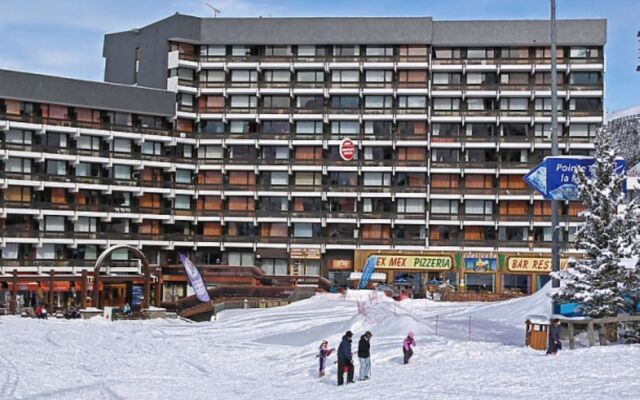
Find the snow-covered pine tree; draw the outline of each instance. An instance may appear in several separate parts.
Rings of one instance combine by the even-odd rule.
[[[627,213],[620,213],[618,208],[626,202],[622,189],[624,178],[616,173],[616,153],[611,142],[611,136],[604,130],[600,130],[595,136],[595,161],[591,170],[591,177],[587,178],[584,171],[578,171],[576,178],[579,191],[579,197],[587,209],[582,214],[584,221],[578,229],[576,237],[576,248],[584,252],[583,257],[578,259],[567,269],[554,274],[561,282],[561,288],[553,295],[556,301],[578,303],[581,311],[593,318],[615,316],[625,306],[624,291],[620,281],[622,277],[620,261],[624,256],[622,242],[630,242],[629,222],[625,218]]]
[[[617,150],[617,154],[625,159],[630,167],[634,166],[640,162],[640,118],[627,117],[611,121],[603,128],[613,137],[613,145]]]

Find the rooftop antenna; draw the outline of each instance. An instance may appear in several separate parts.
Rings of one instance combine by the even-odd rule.
[[[210,4],[211,3],[205,2],[205,5],[212,10],[214,14],[214,18],[216,18],[221,12],[221,11]]]

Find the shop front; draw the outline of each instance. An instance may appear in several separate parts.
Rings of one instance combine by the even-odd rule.
[[[540,289],[551,279],[549,275],[552,269],[552,261],[550,257],[546,257],[523,255],[505,255],[505,270],[502,276],[502,293],[511,294],[530,294]],[[560,269],[566,269],[568,258],[562,258],[560,261]]]
[[[321,258],[321,253],[320,249],[312,248],[290,248],[289,259],[290,275],[295,276],[320,276]]]
[[[376,257],[376,263],[375,272],[382,273],[386,276],[385,284],[394,286],[415,296],[424,296],[427,290],[427,285],[431,284],[438,285],[448,281],[457,282],[457,275],[454,269],[455,262],[453,254],[445,253],[386,252],[364,251],[356,251],[356,272],[361,272],[368,257]]]

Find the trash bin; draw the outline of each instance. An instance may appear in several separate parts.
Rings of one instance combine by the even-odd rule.
[[[547,346],[547,337],[548,333],[549,323],[547,319],[543,317],[542,318],[530,317],[525,322],[526,327],[525,334],[525,345],[530,347],[535,350],[546,350]]]

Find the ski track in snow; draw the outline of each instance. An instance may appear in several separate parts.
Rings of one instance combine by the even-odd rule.
[[[190,323],[178,320],[129,321],[108,322],[103,320],[38,320],[2,317],[0,331],[0,399],[181,399],[283,399],[342,398],[349,399],[394,397],[444,399],[640,399],[639,372],[640,346],[614,346],[564,351],[554,358],[523,347],[524,311],[540,314],[548,304],[535,295],[521,300],[496,304],[438,303],[426,300],[410,300],[399,303],[386,299],[368,303],[364,315],[357,312],[356,299],[366,299],[365,293],[349,293],[346,299],[329,295],[319,296],[281,308],[225,311],[212,323]],[[356,379],[358,374],[357,345],[360,335],[369,330],[373,333],[371,381],[336,387],[335,353],[328,359],[326,377],[317,379],[317,349],[321,339],[328,339],[331,346],[337,348],[341,337],[346,330],[354,331],[353,349]],[[401,341],[408,330],[415,331],[417,346],[410,365],[402,365]]]

